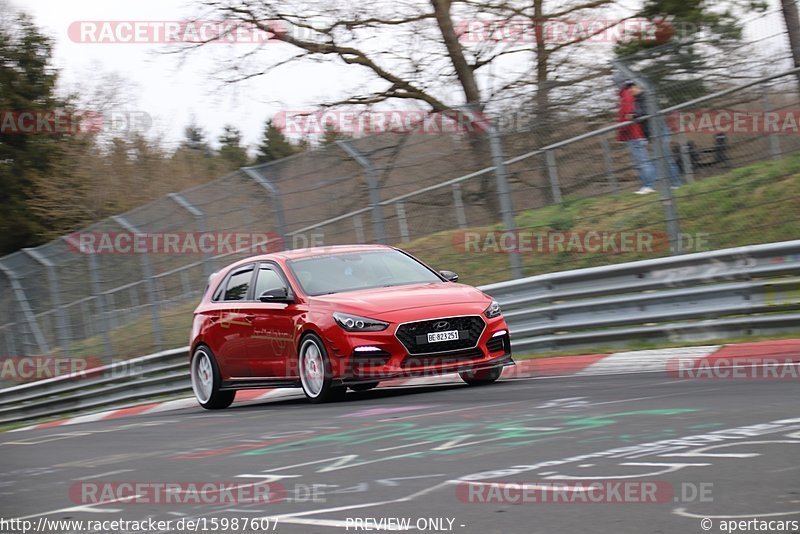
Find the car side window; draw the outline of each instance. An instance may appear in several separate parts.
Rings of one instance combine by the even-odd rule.
[[[232,274],[229,278],[226,285],[224,295],[224,300],[229,301],[244,300],[247,296],[253,272],[253,266],[251,265]]]
[[[286,284],[279,274],[271,267],[267,265],[262,265],[259,269],[256,284],[255,297],[257,300],[263,292],[267,290],[283,287],[286,287]]]

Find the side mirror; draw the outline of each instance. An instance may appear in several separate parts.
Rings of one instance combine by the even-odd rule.
[[[447,281],[452,282],[457,282],[459,278],[458,274],[452,271],[445,270],[441,270],[443,271],[440,271],[440,275],[444,277]]]
[[[264,303],[273,302],[281,302],[288,303],[294,301],[288,297],[288,289],[285,287],[280,287],[266,290],[259,295],[259,300]]]

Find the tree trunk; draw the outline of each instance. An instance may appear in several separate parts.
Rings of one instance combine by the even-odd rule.
[[[483,104],[479,88],[475,77],[473,68],[466,59],[450,13],[451,0],[431,0],[436,20],[442,36],[450,60],[463,91],[466,103],[472,112],[479,114],[483,112]],[[494,173],[483,175],[480,179],[480,193],[477,198],[471,199],[485,208],[489,217],[495,217],[499,212],[499,202],[496,192]],[[492,157],[487,135],[483,132],[467,133],[472,151],[472,159],[476,168],[480,168],[491,164]]]
[[[442,35],[447,52],[463,90],[467,104],[474,106],[477,110],[481,105],[481,95],[472,68],[466,59],[450,14],[451,0],[432,0],[432,4],[437,23]]]
[[[536,118],[535,131],[543,146],[549,141],[549,127],[551,120],[549,92],[549,54],[546,44],[545,29],[546,23],[543,6],[545,0],[533,0],[534,6],[534,24],[536,47]]]
[[[795,67],[800,67],[800,18],[798,14],[797,0],[781,0],[782,10],[787,30],[793,61]],[[798,81],[798,90],[800,93],[800,72],[795,74]]]

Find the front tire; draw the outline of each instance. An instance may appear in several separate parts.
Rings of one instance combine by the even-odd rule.
[[[472,386],[486,385],[497,381],[502,373],[503,368],[502,366],[498,366],[487,369],[483,369],[476,371],[468,371],[459,373],[460,376],[465,383]]]
[[[316,334],[307,334],[301,341],[299,352],[299,373],[303,392],[311,403],[323,403],[343,399],[347,387],[332,385],[333,380],[331,367],[329,358],[323,342]]]
[[[199,346],[195,351],[191,360],[190,371],[193,392],[200,406],[206,409],[224,409],[231,405],[235,396],[235,391],[221,391],[221,374],[214,355],[207,346]]]

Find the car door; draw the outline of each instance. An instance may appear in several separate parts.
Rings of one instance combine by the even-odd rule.
[[[221,304],[217,324],[217,331],[215,337],[218,343],[217,354],[224,375],[233,378],[252,376],[251,371],[248,367],[249,344],[252,337],[254,313],[253,307],[252,287],[255,270],[254,263],[234,268],[223,283],[223,288],[218,298]]]
[[[256,276],[254,296],[255,296],[253,326],[248,365],[259,377],[281,378],[296,375],[289,368],[296,351],[295,347],[294,332],[295,316],[299,313],[295,304],[290,302],[261,302],[258,297],[266,291],[286,287],[290,301],[293,297],[293,292],[286,278],[278,265],[272,262],[263,262],[258,265]]]

